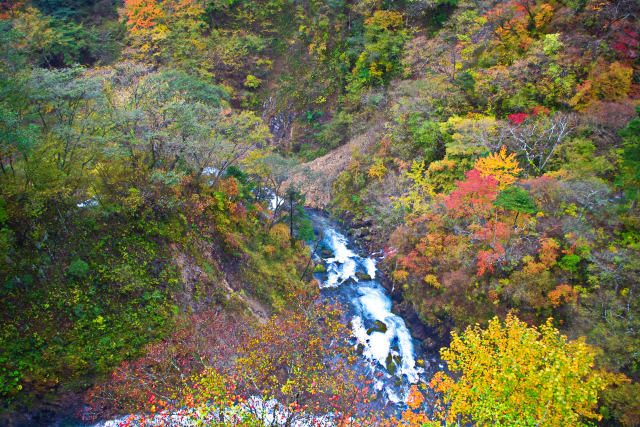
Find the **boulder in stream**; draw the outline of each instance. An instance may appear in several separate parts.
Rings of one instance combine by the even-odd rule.
[[[329,249],[322,249],[321,252],[321,256],[324,258],[329,258],[333,257],[333,252]]]
[[[313,273],[322,273],[326,272],[326,267],[322,264],[316,264],[313,271],[315,272]]]
[[[372,280],[371,276],[369,274],[362,272],[356,272],[356,278],[357,276],[359,280],[368,281]]]
[[[386,368],[390,375],[394,375],[396,370],[396,364],[395,364],[392,356],[390,352],[387,356],[386,361]]]
[[[367,330],[367,335],[369,335],[373,332],[377,332],[386,333],[387,329],[387,325],[383,322],[379,320],[375,320],[374,325]]]

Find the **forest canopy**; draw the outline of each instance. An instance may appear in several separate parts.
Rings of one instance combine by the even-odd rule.
[[[266,422],[246,407],[275,398],[287,413],[285,425],[332,413],[338,425],[443,425],[454,424],[635,426],[640,418],[640,51],[639,4],[635,0],[25,0],[0,2],[0,304],[0,425],[49,425],[66,418],[100,421],[137,413],[136,423],[198,407],[193,422],[260,426]],[[355,339],[347,308],[332,304],[318,285],[330,257],[312,241],[319,234],[309,210],[335,221],[374,260],[395,311],[405,318],[425,354],[444,366],[412,386],[397,405],[381,401]],[[351,282],[374,278],[361,272]]]

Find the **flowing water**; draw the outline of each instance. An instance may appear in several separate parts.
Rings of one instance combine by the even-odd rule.
[[[375,391],[379,393],[387,407],[401,408],[405,401],[409,387],[426,376],[425,368],[429,362],[417,362],[421,354],[419,343],[413,339],[405,321],[399,316],[391,311],[392,301],[386,290],[379,282],[380,273],[376,266],[380,258],[372,254],[364,254],[327,218],[316,213],[310,213],[316,234],[321,240],[315,253],[315,261],[325,266],[326,272],[313,274],[318,280],[321,291],[327,298],[335,300],[345,306],[351,323],[352,342],[369,362],[372,376],[375,380]]]

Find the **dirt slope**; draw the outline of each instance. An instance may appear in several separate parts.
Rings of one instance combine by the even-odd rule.
[[[282,189],[292,185],[306,194],[306,203],[308,207],[319,209],[327,208],[332,196],[332,185],[337,176],[348,167],[352,154],[356,149],[363,153],[378,141],[378,134],[384,127],[379,123],[369,128],[362,134],[356,136],[347,143],[333,150],[327,154],[310,162],[304,163],[294,168],[290,176],[284,183]]]

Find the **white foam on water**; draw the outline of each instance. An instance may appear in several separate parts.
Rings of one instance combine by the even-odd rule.
[[[277,207],[281,205],[284,200],[282,197],[278,196],[278,194],[274,192],[271,193],[272,196],[269,203],[271,211],[275,211]]]
[[[390,351],[391,343],[390,334],[379,332],[372,332],[369,336],[370,353],[382,366],[386,366],[386,359]]]
[[[397,404],[405,401],[405,398],[395,393],[392,389],[389,388],[385,390],[387,396],[389,400]]]
[[[251,396],[243,406],[261,420],[264,425],[271,426],[286,426],[291,412],[287,409],[276,399],[264,400],[256,396]],[[312,426],[325,427],[336,426],[332,419],[332,414],[328,414],[320,416],[315,416],[307,414],[297,414],[295,419],[290,425],[293,427],[303,427]]]
[[[377,269],[376,266],[376,261],[372,258],[369,257],[364,260],[365,267],[368,275],[373,279],[375,278]]]
[[[416,366],[413,341],[410,333],[403,319],[391,311],[392,301],[382,286],[374,280],[377,274],[376,260],[372,257],[362,258],[348,248],[349,241],[344,235],[330,227],[326,227],[323,243],[333,252],[333,257],[326,258],[327,278],[319,287],[324,288],[337,288],[348,279],[354,279],[349,286],[355,288],[357,296],[352,297],[355,312],[351,320],[352,334],[363,347],[363,356],[378,364],[389,384],[392,377],[405,377],[410,384],[418,382],[423,369]],[[404,399],[402,390],[395,390],[390,386],[384,386],[382,379],[376,381],[376,389],[382,386],[390,400],[397,403]],[[386,324],[386,332],[372,331],[368,334],[365,325],[376,321]],[[394,374],[390,376],[386,371],[389,354],[395,359],[400,358]],[[359,283],[356,274],[357,269],[363,270],[371,277],[371,281]],[[397,347],[398,351],[393,350]]]
[[[141,426],[156,425],[182,427],[193,427],[203,425],[219,425],[220,423],[236,425],[243,419],[243,414],[251,414],[265,426],[282,427],[288,425],[292,427],[335,427],[334,416],[330,413],[319,416],[303,413],[296,414],[293,422],[287,425],[287,421],[293,413],[275,399],[265,400],[257,396],[251,396],[241,405],[229,407],[222,411],[199,409],[191,409],[173,412],[165,412],[157,414],[150,419],[136,415],[130,415],[94,424],[93,427],[119,427],[123,425],[132,426]]]
[[[380,287],[361,286],[357,289],[361,295],[357,300],[362,308],[372,319],[384,322],[387,317],[396,315],[391,313],[391,301]]]
[[[391,321],[395,323],[395,329],[398,340],[398,345],[402,362],[398,373],[405,375],[410,383],[416,383],[419,379],[419,374],[425,370],[416,366],[414,355],[414,348],[412,338],[403,319],[394,315]]]
[[[333,257],[325,259],[326,264],[327,262],[328,279],[320,285],[323,288],[337,287],[350,278],[357,282],[358,280],[355,275],[357,266],[356,260],[357,255],[347,247],[348,242],[345,236],[332,229],[325,230],[324,242],[333,253]]]
[[[386,325],[387,329],[384,333],[378,331],[372,332],[369,336],[369,341],[363,345],[370,347],[370,353],[382,366],[386,368],[386,361],[391,349],[391,343],[397,339],[401,363],[397,374],[405,374],[409,383],[416,383],[419,379],[419,374],[423,370],[415,366],[414,349],[412,338],[403,319],[391,312],[391,300],[387,297],[382,288],[377,285],[376,287],[360,286],[357,290],[363,295],[358,298],[358,302],[362,308],[363,312],[371,319],[381,321]]]
[[[79,203],[76,206],[79,208],[91,207],[96,206],[100,203],[94,198],[90,198],[92,199],[88,199],[83,202]]]
[[[202,175],[206,176],[210,176],[217,177],[219,173],[219,169],[218,169],[214,167],[208,166],[202,169]]]
[[[387,335],[381,332],[375,332],[370,335],[368,334],[361,317],[356,315],[351,319],[352,329],[352,335],[356,338],[357,342],[363,346],[363,356],[369,360],[375,360],[383,366],[385,366],[387,356],[389,352],[391,343]]]
[[[351,320],[352,334],[363,347],[363,356],[382,367],[388,386],[382,378],[376,380],[375,388],[383,387],[386,395],[394,404],[403,401],[407,390],[394,390],[390,383],[395,381],[390,378],[405,378],[410,384],[417,383],[420,379],[420,375],[424,370],[416,365],[413,340],[404,320],[391,311],[392,303],[384,288],[375,280],[377,273],[376,260],[372,257],[362,258],[348,248],[349,240],[342,234],[329,226],[325,230],[324,244],[333,251],[334,257],[325,259],[328,276],[320,288],[338,287],[348,279],[352,278],[354,283],[348,285],[356,288],[357,294],[352,300],[356,312]],[[371,323],[376,321],[383,322],[386,326],[386,332],[373,331],[368,335],[365,322]],[[386,371],[389,354],[395,359],[400,358],[394,374],[390,376]],[[359,284],[355,274],[358,269],[364,270],[373,280]],[[393,350],[397,347],[398,351]]]
[[[366,352],[369,348],[367,342],[369,338],[367,331],[363,324],[362,317],[355,315],[351,320],[352,330],[352,334],[356,339],[357,343],[363,345]],[[367,353],[364,354],[367,356]]]

